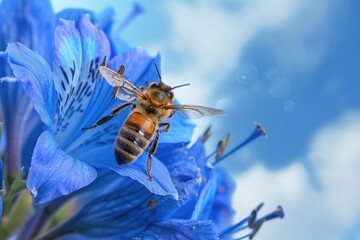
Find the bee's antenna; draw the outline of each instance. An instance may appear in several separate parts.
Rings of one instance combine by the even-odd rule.
[[[171,88],[170,90],[172,90],[176,88],[182,87],[190,85],[190,83],[186,83],[188,84],[184,84],[176,86]]]
[[[156,68],[160,82],[162,82],[162,79],[157,65],[155,61],[154,64]]]

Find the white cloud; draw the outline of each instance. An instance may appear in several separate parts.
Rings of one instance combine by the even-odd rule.
[[[265,201],[267,208],[263,213],[274,210],[278,203],[284,207],[286,217],[281,221],[268,222],[260,232],[256,239],[296,240],[311,239],[341,239],[360,217],[360,144],[360,113],[351,112],[343,115],[341,119],[325,127],[315,134],[307,153],[301,161],[313,161],[308,156],[320,156],[314,164],[315,175],[321,184],[320,190],[313,187],[309,180],[305,169],[299,161],[292,165],[279,171],[270,171],[259,165],[255,166],[243,175],[236,177],[237,189],[233,200],[235,207],[238,211],[238,219],[248,214],[257,203]]]
[[[187,61],[175,72],[167,72],[174,81],[183,83],[184,79],[193,81],[197,90],[206,84],[208,94],[212,93],[215,87],[219,87],[219,80],[228,79],[229,74],[235,67],[241,59],[246,46],[263,30],[270,29],[272,34],[280,36],[273,38],[282,42],[270,42],[268,47],[275,51],[276,60],[275,65],[281,65],[288,68],[306,69],[317,64],[323,56],[323,45],[314,45],[306,38],[317,32],[322,32],[327,27],[325,23],[331,3],[326,0],[320,0],[315,3],[309,0],[275,0],[271,1],[263,0],[244,0],[238,8],[231,11],[222,7],[219,1],[200,0],[189,3],[185,1],[172,1],[164,3],[164,12],[168,13],[168,18],[171,23],[171,37],[163,42],[159,47],[165,61],[170,61],[174,52],[185,57]],[[201,93],[197,95],[200,101],[205,102],[214,97]]]
[[[324,191],[327,195],[328,200],[325,205],[334,210],[329,214],[337,218],[345,226],[351,224],[360,215],[360,173],[360,115],[353,113],[347,113],[338,124],[331,124],[320,132],[316,137],[311,148],[311,152],[318,151],[324,154],[323,162],[317,165],[316,171],[320,180],[324,186]]]
[[[150,47],[155,45],[162,55],[164,70],[163,75],[164,79],[171,79],[171,84],[178,84],[190,82],[191,86],[186,89],[177,90],[176,95],[181,102],[211,106],[215,106],[217,101],[224,97],[227,93],[223,90],[229,83],[225,81],[232,81],[231,76],[239,63],[248,61],[243,57],[249,43],[258,37],[265,30],[270,31],[271,39],[278,40],[269,43],[268,48],[275,53],[274,66],[282,68],[285,73],[287,69],[293,70],[297,69],[303,71],[315,66],[319,63],[324,54],[324,47],[316,45],[311,45],[307,39],[312,34],[325,26],[324,22],[329,12],[330,1],[322,0],[315,3],[309,0],[275,0],[271,1],[263,0],[243,0],[239,6],[230,11],[220,5],[223,3],[215,0],[199,0],[197,1],[169,1],[163,4],[163,11],[168,14],[170,25],[170,36],[160,43],[149,43]],[[233,100],[246,102],[251,95],[243,93],[239,87]],[[174,59],[177,55],[182,61],[175,67]],[[200,119],[199,124],[205,127],[206,123]],[[199,134],[203,130],[198,128],[195,134]],[[170,70],[166,68],[172,66]],[[241,100],[238,96],[242,96]]]
[[[164,7],[164,11],[168,13],[169,18],[171,22],[172,30],[171,36],[160,48],[166,62],[169,52],[175,52],[179,54],[186,54],[187,61],[179,72],[170,73],[172,79],[181,83],[186,79],[191,80],[195,83],[195,87],[200,89],[205,83],[209,94],[213,88],[219,84],[219,79],[225,79],[238,62],[240,56],[244,48],[259,31],[266,27],[276,27],[282,24],[292,17],[304,0],[296,0],[292,1],[280,0],[269,1],[263,0],[248,1],[243,1],[243,5],[239,9],[232,12],[221,7],[218,1],[198,1],[190,3],[181,1],[175,1],[167,2]],[[199,100],[203,102],[207,101],[211,97],[206,95],[206,93],[200,93]]]

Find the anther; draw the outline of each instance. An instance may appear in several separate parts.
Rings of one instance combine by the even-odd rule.
[[[261,124],[256,122],[255,120],[254,122],[254,126],[255,124],[256,128],[260,134],[264,136],[265,137],[267,137],[267,133],[265,129],[263,128]]]
[[[231,133],[228,133],[225,139],[224,139],[220,141],[219,142],[217,148],[217,150],[215,158],[217,160],[222,156],[226,148],[227,147],[231,137]]]
[[[201,139],[202,143],[205,143],[212,134],[211,130],[211,126],[210,124],[202,135],[200,139]]]
[[[239,232],[243,230],[251,230],[251,232],[239,238],[237,238],[238,240],[243,239],[250,238],[248,239],[253,239],[253,238],[265,222],[276,218],[283,218],[284,216],[284,212],[281,206],[278,206],[276,210],[273,212],[257,220],[256,220],[258,212],[259,212],[263,205],[263,203],[261,203],[258,207],[253,210],[250,215],[232,226],[225,230],[220,234],[220,238],[224,238],[223,237],[232,235]]]
[[[258,207],[254,209],[251,213],[250,218],[248,221],[248,226],[250,226],[255,222],[257,215],[257,214],[264,204],[265,203],[260,203]]]
[[[277,218],[283,218],[284,216],[284,212],[281,206],[278,206],[276,210],[273,212],[263,217],[258,220],[256,220],[253,224],[249,225],[249,229],[250,228],[253,230],[250,236],[249,236],[251,240],[254,237],[259,230],[262,225],[267,221]]]

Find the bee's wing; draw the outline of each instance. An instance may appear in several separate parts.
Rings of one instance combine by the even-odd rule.
[[[122,75],[105,66],[100,66],[99,70],[101,75],[105,78],[108,83],[112,86],[121,90],[117,92],[116,97],[122,100],[128,101],[132,101],[138,96],[145,98],[143,97],[145,97],[141,91],[132,83],[125,77]],[[124,67],[122,72],[124,72]]]
[[[211,116],[222,115],[226,113],[224,111],[219,109],[202,106],[194,105],[168,105],[164,108],[171,109],[184,113],[187,116],[191,118],[200,118],[206,116]]]

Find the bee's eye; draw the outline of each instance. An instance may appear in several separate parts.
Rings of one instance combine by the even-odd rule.
[[[149,86],[149,88],[158,88],[158,84],[156,83],[151,83]]]
[[[172,99],[174,95],[170,90],[168,93],[167,91],[167,96],[171,99]]]
[[[165,100],[165,94],[163,92],[159,91],[156,91],[156,90],[152,92],[152,97],[155,99],[157,99],[157,101],[161,102]]]

